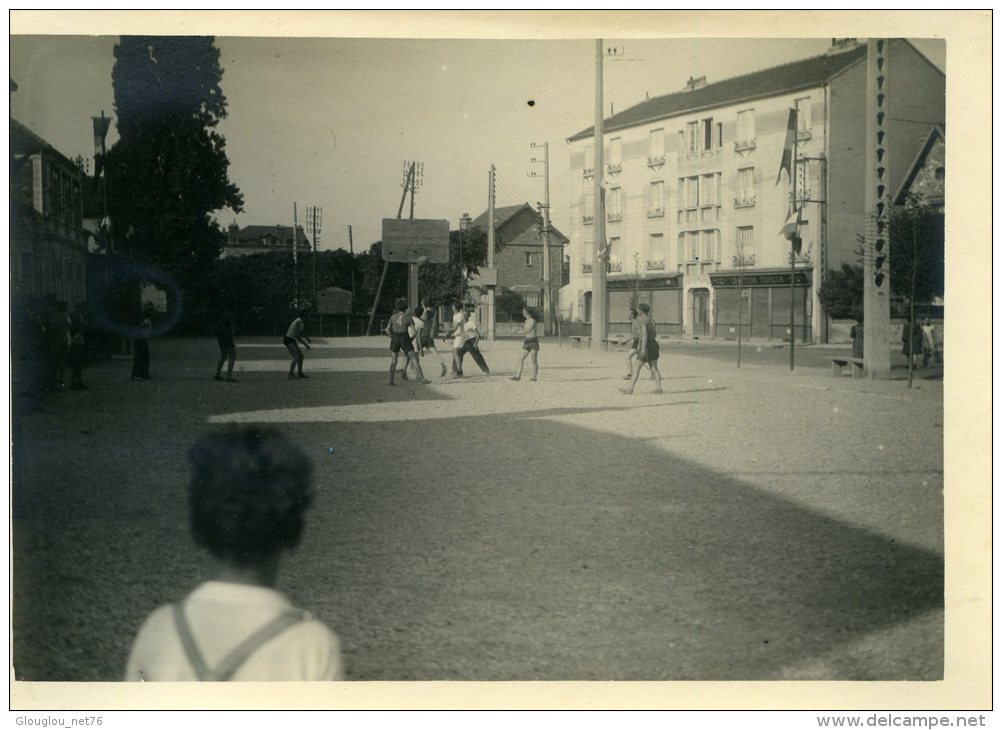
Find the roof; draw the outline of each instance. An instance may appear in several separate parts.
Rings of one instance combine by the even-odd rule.
[[[656,120],[693,112],[796,91],[820,85],[866,57],[866,45],[861,45],[851,50],[809,58],[731,78],[690,91],[682,91],[653,98],[629,108],[603,121],[603,131],[608,132],[631,127]],[[569,142],[594,136],[594,125],[568,138]]]
[[[227,242],[226,246],[256,245],[255,242],[270,236],[281,241],[290,240],[292,237],[293,227],[284,225],[265,226],[261,225],[249,225],[239,229],[236,236],[236,243]],[[298,238],[300,246],[311,246],[310,240],[306,235],[302,226],[298,226]]]
[[[517,205],[496,207],[494,211],[495,230],[501,229],[518,215],[524,211],[528,211],[539,220],[541,216],[528,202]],[[471,222],[471,227],[477,227],[487,231],[488,225],[488,211],[484,211],[475,219]],[[560,231],[551,225],[550,229],[551,235],[555,235],[566,242],[570,240]]]
[[[932,125],[929,132],[910,166],[893,199],[896,204],[901,205],[905,204],[905,196],[910,190],[916,178],[924,165],[929,154],[938,140],[945,142],[945,125]]]
[[[70,162],[68,158],[57,150],[50,144],[15,119],[10,118],[10,135],[9,142],[11,152],[15,154],[31,154],[45,152],[55,155],[64,160]]]

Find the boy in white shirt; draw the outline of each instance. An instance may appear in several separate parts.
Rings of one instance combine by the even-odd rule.
[[[219,563],[216,575],[176,603],[159,607],[145,620],[131,648],[125,675],[126,681],[315,681],[344,679],[338,638],[328,627],[292,605],[276,587],[281,556],[298,544],[304,525],[303,515],[313,500],[312,465],[300,449],[274,428],[234,427],[202,437],[188,453],[194,470],[190,488],[191,525],[196,542],[207,549]]]

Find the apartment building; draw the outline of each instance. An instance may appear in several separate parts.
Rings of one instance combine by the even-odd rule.
[[[699,336],[750,336],[777,339],[789,337],[791,305],[797,341],[824,341],[827,336],[827,318],[816,297],[822,274],[845,263],[857,263],[858,236],[865,228],[864,194],[866,81],[866,46],[851,39],[834,39],[829,53],[713,83],[691,77],[684,90],[647,100],[603,120],[603,140],[609,330],[624,328],[630,303],[637,299],[650,302],[660,332]],[[901,185],[934,127],[945,123],[945,75],[906,40],[894,39],[889,44],[887,103],[890,118],[889,167],[891,192]],[[594,131],[591,127],[570,137],[571,279],[559,297],[561,315],[571,320],[590,321],[594,233]],[[791,108],[796,110],[796,203],[800,210],[801,252],[793,253],[789,241],[781,232],[793,203],[791,177],[780,172]]]

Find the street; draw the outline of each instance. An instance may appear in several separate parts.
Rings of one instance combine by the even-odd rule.
[[[943,370],[918,371],[909,391],[898,354],[889,382],[833,377],[827,357],[846,348],[801,348],[791,374],[788,350],[743,342],[741,369],[735,367],[736,343],[665,341],[662,352],[663,396],[643,374],[632,397],[621,394],[624,352],[578,349],[543,338],[539,382],[511,382],[522,350],[515,339],[481,343],[493,374],[481,376],[470,362],[466,378],[388,384],[386,338],[316,339],[304,365],[310,380],[286,380],[288,359],[279,339],[237,340],[237,384],[212,381],[217,349],[210,339],[161,338],[152,342],[152,381],[131,382],[127,360],[106,361],[84,372],[91,390],[52,394],[41,411],[16,416],[12,498],[13,666],[18,680],[99,681],[120,679],[131,640],[145,616],[158,605],[178,599],[211,574],[207,556],[193,545],[188,529],[186,451],[197,434],[218,424],[260,422],[280,425],[313,458],[318,492],[301,547],[283,564],[279,588],[339,633],[349,680],[938,680],[944,675]],[[438,363],[425,357],[426,373],[437,376]]]

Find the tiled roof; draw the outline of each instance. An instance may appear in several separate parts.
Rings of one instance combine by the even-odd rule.
[[[293,233],[293,226],[279,226],[249,225],[239,229],[236,235],[236,243],[226,243],[230,246],[258,246],[265,237],[270,236],[280,241],[291,241]],[[298,229],[298,239],[300,248],[312,246],[301,225]]]
[[[519,205],[496,207],[494,211],[495,230],[499,230],[506,224],[517,216],[517,215],[526,209],[538,218],[540,214],[527,202]],[[471,226],[487,230],[488,224],[488,211],[485,211],[472,221]],[[551,225],[551,236],[555,236],[569,243],[568,238],[555,227]]]
[[[693,90],[673,93],[653,98],[629,108],[603,121],[603,132],[609,132],[704,109],[713,108],[791,92],[819,85],[866,57],[866,45],[848,51],[814,57],[728,79]],[[594,125],[570,137],[567,141],[575,141],[594,136]]]

